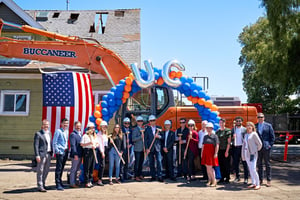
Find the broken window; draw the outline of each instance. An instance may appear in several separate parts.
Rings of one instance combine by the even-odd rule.
[[[69,20],[68,18],[68,23],[71,24],[72,24],[78,19],[79,15],[79,13],[71,13]]]
[[[107,11],[106,13],[96,13],[95,17],[95,21],[94,23],[90,28],[90,32],[95,32],[99,34],[104,34],[107,20],[108,15]]]
[[[52,17],[53,18],[58,18],[60,14],[59,12],[55,12]]]
[[[48,19],[48,13],[50,12],[44,11],[38,11],[36,15],[36,21],[47,21]]]
[[[115,11],[115,16],[118,17],[124,17],[125,11],[120,11],[122,10],[118,11]]]

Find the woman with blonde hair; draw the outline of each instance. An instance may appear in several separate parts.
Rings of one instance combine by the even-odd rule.
[[[114,167],[115,167],[115,174],[116,180],[115,178],[116,183],[120,184],[120,177],[119,179],[120,171],[120,160],[122,156],[124,149],[124,140],[123,142],[124,137],[119,124],[116,124],[114,127],[113,132],[109,137],[108,152],[109,150],[109,184],[111,185],[113,184],[112,180],[112,176]]]
[[[97,138],[97,136],[95,132],[95,127],[94,123],[90,122],[87,125],[87,130],[81,139],[80,145],[82,146],[83,150],[83,161],[84,173],[84,177],[85,187],[91,188],[92,186],[93,188],[92,180],[93,176],[92,178],[94,168],[95,156],[94,152],[96,148],[97,148],[99,144]]]
[[[248,168],[249,169],[252,182],[253,183],[247,187],[250,188],[254,188],[254,190],[259,190],[260,188],[260,182],[258,174],[256,170],[257,159],[258,157],[258,152],[262,147],[262,143],[257,133],[256,134],[256,129],[254,123],[250,122],[247,122],[247,127],[246,125],[247,133],[246,135],[245,135],[242,147],[242,160],[247,162]]]

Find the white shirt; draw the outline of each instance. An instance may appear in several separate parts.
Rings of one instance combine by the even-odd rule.
[[[87,144],[91,142],[95,145],[94,146],[96,146],[96,142],[92,135],[91,136],[86,134],[85,133],[81,139],[81,142],[79,143],[83,144]],[[94,145],[88,145],[86,146],[82,147],[84,148],[92,148],[93,146]]]
[[[243,142],[243,138],[241,130],[241,126],[240,128],[236,127],[235,129],[235,133],[233,134],[236,134],[234,142],[234,146],[242,146]]]
[[[97,135],[98,142],[99,144],[99,148],[101,152],[104,152],[105,150],[105,145],[107,148],[108,144],[108,138],[106,134],[103,134],[100,130]]]
[[[154,137],[156,133],[156,126],[151,126]]]
[[[165,134],[165,147],[167,147],[167,140],[169,132],[170,131],[166,131]]]
[[[47,143],[47,152],[50,152],[51,150],[51,143],[50,138],[49,131],[44,131],[44,133]]]
[[[202,128],[198,133],[199,137],[198,146],[199,149],[201,149],[203,145],[203,139],[206,134],[207,136],[207,134],[206,130],[202,130]]]

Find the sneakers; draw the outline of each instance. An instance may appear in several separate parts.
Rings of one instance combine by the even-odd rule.
[[[240,178],[235,178],[234,181],[236,183],[240,181]]]
[[[248,179],[244,179],[244,184],[248,184]]]
[[[100,186],[104,186],[104,185],[101,180],[98,180],[97,185]]]
[[[246,188],[252,189],[250,188],[255,188],[257,186],[253,184],[250,185]]]
[[[94,187],[92,186],[94,185],[90,182],[86,184],[85,187],[90,188]]]
[[[59,184],[56,188],[57,190],[62,191],[65,189],[60,185]]]
[[[260,186],[256,186],[255,185],[254,190],[258,190],[262,187]]]

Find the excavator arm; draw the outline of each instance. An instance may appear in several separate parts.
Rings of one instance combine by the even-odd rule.
[[[25,25],[22,26],[4,21],[0,18],[0,34],[4,25],[6,25],[21,29],[21,30],[55,39],[52,41],[35,41],[17,40],[0,36],[0,55],[11,58],[19,58],[64,64],[70,65],[79,66],[103,75],[115,84],[116,84],[131,73],[130,69],[123,59],[118,55],[112,51],[106,48],[99,43],[93,43],[78,37],[70,36],[70,37],[38,29]]]

